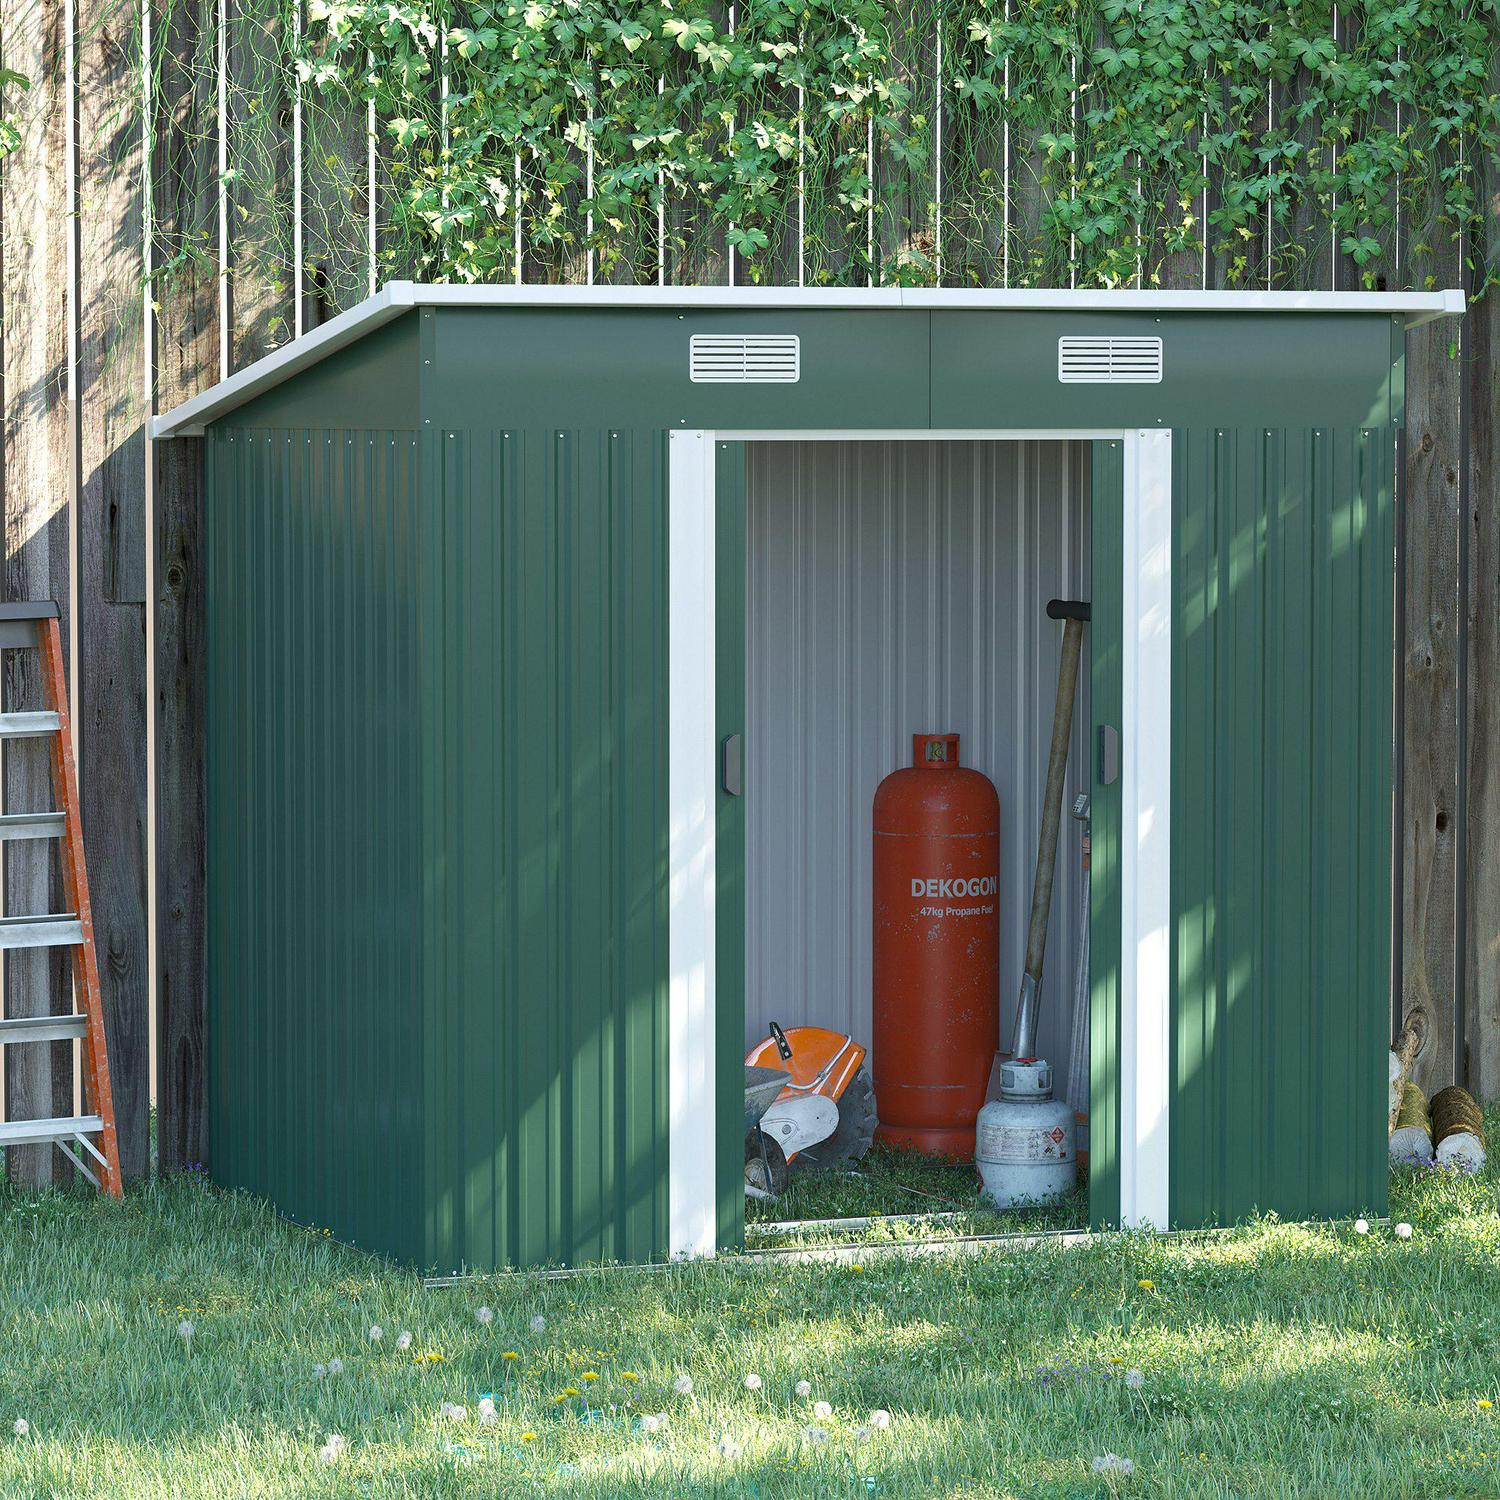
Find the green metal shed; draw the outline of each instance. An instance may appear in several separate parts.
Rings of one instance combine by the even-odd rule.
[[[1022,850],[1042,745],[1026,710],[1048,679],[1031,597],[1050,587],[1086,589],[1094,606],[1076,785],[1094,798],[1088,1018],[1093,1222],[1195,1227],[1269,1210],[1297,1219],[1385,1208],[1385,1052],[1391,1015],[1394,494],[1405,329],[1462,310],[1462,295],[470,287],[396,284],[154,422],[154,437],[202,436],[206,499],[209,1100],[212,1173],[346,1239],[435,1271],[713,1253],[742,1239],[743,1046],[765,1007],[861,1004],[858,908],[870,778],[914,730],[962,728],[994,763],[1006,840]],[[745,796],[721,786],[720,746],[747,735]],[[1117,734],[1118,774],[1094,750]]]

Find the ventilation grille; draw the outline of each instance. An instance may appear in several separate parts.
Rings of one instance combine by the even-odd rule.
[[[800,378],[800,338],[795,335],[726,335],[696,334],[691,337],[690,359],[691,379],[694,383],[796,383]]]
[[[1163,346],[1160,337],[1061,337],[1058,346],[1058,378],[1061,383],[1161,383],[1163,367]]]

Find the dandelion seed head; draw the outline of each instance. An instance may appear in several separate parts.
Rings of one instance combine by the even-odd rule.
[[[677,1377],[674,1382],[674,1389],[676,1393],[682,1396],[690,1395],[693,1390],[693,1383],[690,1376],[683,1374]]]
[[[1112,1453],[1106,1453],[1093,1459],[1093,1472],[1102,1475],[1118,1475],[1122,1477],[1132,1476],[1134,1467],[1132,1460]]]
[[[663,1430],[667,1424],[667,1416],[662,1413],[643,1414],[640,1420],[640,1430],[646,1434],[654,1434]]]
[[[529,1324],[531,1332],[538,1335],[544,1332],[547,1326],[545,1316],[538,1314],[532,1317]]]
[[[1362,1235],[1367,1235],[1369,1231],[1369,1222],[1362,1217],[1355,1220],[1353,1227],[1356,1234]]]
[[[410,1348],[413,1341],[413,1336],[411,1332],[407,1330],[402,1330],[397,1336],[395,1343],[395,1348],[400,1352],[404,1352]]]
[[[493,1323],[494,1315],[492,1310],[486,1305],[483,1305],[476,1310],[475,1315],[476,1320],[481,1326],[488,1327]]]
[[[1125,1383],[1131,1390],[1140,1390],[1144,1384],[1144,1375],[1139,1369],[1130,1369],[1125,1376]]]
[[[757,1391],[761,1389],[762,1383],[761,1377],[757,1374],[753,1372],[745,1375],[743,1383],[745,1389],[752,1392]]]
[[[383,1337],[383,1329],[378,1325],[374,1325],[369,1329],[368,1336],[370,1343],[379,1343]]]
[[[496,1404],[493,1397],[487,1395],[480,1398],[477,1404],[478,1412],[481,1418],[496,1413]]]
[[[1395,1230],[1395,1234],[1398,1239],[1405,1240],[1410,1240],[1413,1235],[1413,1229],[1411,1224],[1407,1222],[1401,1222],[1396,1225]]]
[[[186,1342],[191,1341],[195,1332],[194,1324],[189,1319],[183,1319],[179,1324],[177,1330],[180,1337]]]
[[[868,1423],[871,1429],[879,1431],[888,1430],[892,1424],[892,1417],[890,1411],[883,1409],[876,1409],[869,1414]]]
[[[440,1416],[448,1420],[459,1423],[467,1420],[467,1411],[465,1407],[445,1400],[440,1407]]]
[[[335,1357],[328,1362],[327,1371],[329,1375],[335,1377],[342,1374],[344,1368],[341,1358]]]
[[[23,1438],[29,1435],[30,1430],[29,1423],[24,1417],[18,1417],[13,1424],[13,1431],[18,1438]]]
[[[805,1429],[805,1439],[811,1446],[821,1446],[827,1443],[829,1436],[827,1429],[817,1425],[811,1425]]]
[[[868,1424],[860,1424],[852,1431],[856,1441],[860,1443],[866,1442],[871,1438],[873,1429]]]
[[[794,1388],[796,1396],[803,1399],[807,1398],[811,1393],[811,1383],[805,1379],[802,1379],[797,1382]]]
[[[831,1404],[825,1401],[817,1401],[813,1407],[813,1412],[814,1416],[820,1419],[826,1419],[832,1417],[833,1409]]]
[[[739,1458],[743,1450],[743,1445],[727,1434],[721,1437],[717,1445],[717,1450],[720,1456],[728,1460],[733,1460]]]
[[[327,1375],[327,1368],[323,1363],[318,1363],[313,1366],[313,1373],[316,1379],[321,1380]]]

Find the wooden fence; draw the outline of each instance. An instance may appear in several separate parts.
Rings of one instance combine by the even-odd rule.
[[[152,445],[145,422],[357,298],[374,279],[379,230],[378,155],[355,120],[346,139],[367,169],[365,194],[332,191],[306,156],[306,123],[294,83],[268,95],[260,84],[275,25],[224,0],[123,12],[115,0],[0,0],[3,64],[33,81],[13,106],[21,145],[0,166],[0,326],[3,330],[5,597],[57,597],[64,608],[122,1162],[128,1176],[149,1170],[149,1106],[156,1099],[161,1166],[168,1169],[207,1159],[203,1103],[202,601],[196,441]],[[1417,1077],[1430,1086],[1458,1079],[1486,1096],[1500,1093],[1500,612],[1500,299],[1489,297],[1460,324],[1441,322],[1411,335],[1399,529],[1397,693],[1401,760],[1396,810],[1400,911],[1394,934],[1401,1009],[1422,1008],[1431,1023]],[[6,1059],[5,1106],[11,1118],[71,1110],[75,1077],[68,1043]],[[55,957],[11,956],[3,974],[7,1015],[68,1008],[65,970]],[[4,883],[9,910],[33,909],[55,895],[56,873],[22,846],[6,844]],[[1209,255],[1173,258],[1161,267],[1162,285],[1219,287],[1226,269]],[[241,160],[243,110],[255,108],[275,119],[275,159]],[[41,795],[38,761],[12,749],[3,770],[12,808]],[[1325,250],[1305,257],[1330,288],[1358,285],[1333,231]],[[943,109],[934,108],[930,182],[941,244]],[[14,1175],[44,1181],[58,1166],[41,1147],[11,1153]],[[6,707],[22,707],[37,685],[18,660],[4,670]],[[733,256],[711,252],[697,263],[696,280],[733,277]],[[1441,285],[1463,285],[1470,272],[1458,253],[1434,269]],[[290,246],[280,273],[268,274],[266,246]]]

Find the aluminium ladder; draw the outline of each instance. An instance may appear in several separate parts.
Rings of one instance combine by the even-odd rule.
[[[95,1187],[115,1198],[121,1197],[121,1180],[103,1020],[102,995],[94,938],[60,630],[60,610],[55,602],[0,604],[0,649],[36,649],[39,653],[44,691],[50,706],[45,712],[0,712],[0,739],[50,738],[52,782],[61,811],[5,814],[0,793],[0,840],[59,839],[64,895],[70,909],[67,913],[0,917],[0,950],[66,946],[72,950],[75,1004],[82,1005],[74,1014],[0,1019],[0,1045],[77,1039],[82,1043],[86,1096],[93,1113],[74,1117],[0,1122],[0,1147],[54,1143]]]

